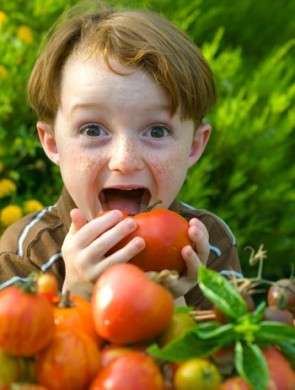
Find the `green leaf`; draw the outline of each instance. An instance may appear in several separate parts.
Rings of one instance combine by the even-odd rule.
[[[294,339],[294,343],[283,341],[278,342],[277,344],[280,348],[282,352],[286,357],[292,366],[295,371],[295,341]]]
[[[229,323],[224,325],[216,324],[216,326],[208,329],[200,328],[201,327],[194,329],[195,333],[199,336],[199,338],[206,340],[207,339],[227,337],[227,338],[230,337],[233,341],[234,339],[234,334],[233,330],[234,326],[233,325]]]
[[[177,313],[190,313],[193,309],[193,307],[187,306],[175,306],[174,308],[174,312]]]
[[[198,338],[194,331],[188,331],[184,336],[173,341],[161,349],[155,344],[151,345],[147,350],[148,353],[154,357],[167,361],[175,362],[180,361],[186,360],[195,357],[200,357],[207,356],[214,351],[219,348],[219,347],[215,340],[203,340]]]
[[[256,338],[257,342],[266,342],[275,344],[284,341],[294,342],[295,338],[295,327],[283,323],[272,321],[264,321],[260,323],[260,327],[256,334]]]
[[[242,378],[253,387],[254,390],[266,390],[269,380],[269,374],[267,364],[263,355],[260,349],[257,345],[253,344],[243,344],[237,341],[235,349],[235,366],[237,371]]]
[[[266,306],[266,301],[265,303],[264,301],[260,303],[255,310],[251,315],[254,321],[255,322],[259,322],[263,319]]]
[[[198,278],[199,286],[206,297],[219,309],[229,317],[233,319],[237,319],[243,315],[247,312],[247,307],[245,301],[237,290],[227,279],[216,272],[205,267],[201,266],[198,270]]]

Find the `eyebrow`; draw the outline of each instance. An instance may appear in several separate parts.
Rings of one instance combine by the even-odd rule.
[[[75,110],[76,111],[79,109],[91,108],[95,108],[96,109],[101,107],[101,105],[97,103],[76,103],[78,104],[74,104],[70,111],[72,114]]]
[[[93,102],[94,103],[78,103],[74,104],[70,111],[72,114],[75,110],[76,111],[79,109],[94,109],[103,108],[105,107],[104,104],[101,104]],[[167,111],[165,112],[170,112],[171,110],[171,106],[168,104],[156,104],[149,106],[145,107],[145,111],[152,112],[156,112],[154,111],[160,112]]]

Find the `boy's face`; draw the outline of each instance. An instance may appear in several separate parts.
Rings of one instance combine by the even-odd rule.
[[[182,121],[178,112],[172,117],[169,110],[169,100],[163,88],[156,84],[151,77],[141,70],[127,68],[114,61],[110,61],[115,70],[129,75],[119,75],[110,70],[102,59],[86,58],[81,55],[69,57],[64,69],[61,88],[60,104],[52,133],[49,124],[41,122],[37,124],[39,135],[45,152],[52,161],[59,165],[64,183],[74,201],[88,219],[94,218],[100,210],[119,209],[134,214],[159,200],[163,202],[157,207],[169,207],[183,184],[188,168],[194,164],[202,154],[210,134],[210,126],[204,124],[196,130],[192,120]]]

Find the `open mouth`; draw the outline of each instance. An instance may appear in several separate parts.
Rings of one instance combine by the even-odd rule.
[[[134,215],[144,210],[148,205],[151,198],[151,195],[149,190],[145,188],[132,188],[128,189],[114,188],[106,188],[101,191],[99,196],[102,207],[104,211],[116,209],[120,210],[130,215]]]

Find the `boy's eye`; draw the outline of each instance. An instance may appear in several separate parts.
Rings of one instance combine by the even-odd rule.
[[[80,132],[81,134],[85,134],[90,137],[96,137],[100,136],[107,135],[107,133],[100,125],[94,124],[86,124],[80,128]]]
[[[152,137],[153,138],[161,138],[165,137],[170,134],[170,130],[163,126],[159,126],[161,125],[157,126],[154,126],[152,127],[147,131],[148,135]]]

